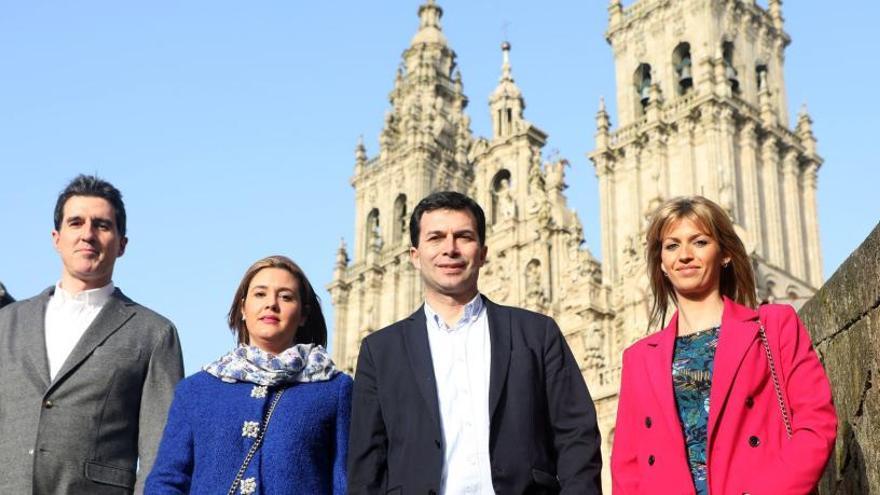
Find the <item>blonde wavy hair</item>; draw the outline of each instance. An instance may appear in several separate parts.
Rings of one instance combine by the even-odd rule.
[[[723,256],[730,258],[730,263],[721,270],[719,289],[721,294],[738,303],[753,308],[757,307],[756,284],[751,260],[728,215],[719,205],[702,196],[684,196],[670,199],[658,207],[653,214],[646,234],[647,246],[646,258],[648,275],[653,296],[649,325],[653,327],[656,322],[662,325],[665,320],[669,302],[676,300],[676,295],[671,283],[664,275],[661,268],[661,255],[663,236],[667,230],[674,222],[686,218],[692,221],[719,244]]]

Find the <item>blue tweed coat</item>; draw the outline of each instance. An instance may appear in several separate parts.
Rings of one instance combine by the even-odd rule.
[[[156,461],[146,483],[145,494],[226,494],[256,436],[274,391],[247,383],[227,383],[203,371],[184,380],[177,386]],[[347,375],[339,374],[329,381],[309,383],[298,383],[288,387],[275,409],[261,447],[251,462],[236,493],[272,495],[293,494],[344,494],[346,485],[346,462],[352,381]]]

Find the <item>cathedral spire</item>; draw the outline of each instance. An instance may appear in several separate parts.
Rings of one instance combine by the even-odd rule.
[[[608,8],[609,16],[609,24],[611,29],[615,28],[621,22],[623,14],[623,8],[622,4],[620,0],[610,0]]]
[[[604,97],[600,97],[599,106],[596,116],[596,123],[597,129],[595,137],[597,150],[603,150],[608,147],[609,141],[610,118],[607,112]]]
[[[432,0],[428,0],[419,7],[418,13],[420,20],[420,24],[419,29],[411,41],[411,46],[415,46],[421,44],[427,44],[434,43],[446,46],[447,40],[442,32],[440,20],[444,11]]]
[[[502,54],[502,68],[499,83],[490,97],[490,105],[493,121],[493,138],[503,138],[509,136],[522,128],[523,112],[525,105],[522,95],[512,76],[510,61],[510,54],[511,44],[506,41],[501,44]]]
[[[366,150],[363,139],[363,135],[360,135],[358,139],[357,144],[355,150],[355,175],[361,174],[363,170],[367,160]]]
[[[782,7],[782,0],[768,0],[768,9],[775,28],[781,31],[783,26]]]
[[[341,238],[339,246],[337,250],[336,259],[334,269],[334,280],[338,280],[341,279],[349,263],[349,258],[346,245],[344,238]]]
[[[798,119],[796,127],[796,134],[804,147],[808,155],[814,156],[817,154],[816,139],[812,129],[812,120],[809,115],[806,103],[804,103],[801,108],[798,115]]]

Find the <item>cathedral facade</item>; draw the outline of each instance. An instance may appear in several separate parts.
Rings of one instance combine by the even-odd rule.
[[[666,198],[699,193],[720,203],[730,215],[754,262],[761,300],[800,303],[810,297],[822,281],[816,206],[816,175],[821,163],[808,114],[802,111],[794,128],[790,130],[783,74],[784,50],[790,39],[783,29],[781,0],[769,0],[766,10],[751,0],[639,0],[624,8],[619,0],[610,0],[607,39],[614,53],[617,91],[618,127],[613,130],[603,102],[596,116],[595,148],[589,155],[599,180],[602,262],[585,247],[581,220],[566,203],[565,159],[544,162],[541,155],[548,135],[524,117],[525,100],[512,75],[509,44],[503,43],[499,83],[488,101],[493,135],[473,136],[456,56],[441,29],[442,8],[429,0],[418,9],[419,27],[404,54],[393,85],[377,155],[369,158],[361,141],[356,148],[352,186],[355,191],[355,237],[350,246],[340,245],[329,290],[335,311],[333,348],[337,365],[353,373],[361,340],[371,332],[411,314],[423,301],[420,277],[409,261],[408,216],[421,198],[436,190],[458,190],[475,198],[486,209],[489,258],[480,275],[480,291],[498,303],[524,307],[552,316],[559,324],[583,372],[597,407],[605,457],[605,484],[614,426],[622,350],[648,331],[649,292],[644,257],[644,233],[651,211]]]

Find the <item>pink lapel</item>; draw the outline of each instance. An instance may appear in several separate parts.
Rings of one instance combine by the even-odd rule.
[[[645,364],[651,383],[651,388],[654,392],[660,408],[659,414],[668,422],[667,426],[674,437],[680,438],[680,445],[684,445],[684,438],[675,402],[672,380],[672,364],[677,328],[678,311],[676,311],[669,323],[663,330],[649,337],[646,343],[649,348],[653,348],[654,352],[649,353]]]
[[[724,307],[718,345],[715,354],[710,397],[710,405],[708,425],[708,451],[711,452],[717,424],[724,410],[731,387],[745,355],[751,346],[756,342],[759,326],[756,322],[758,318],[758,313],[747,307],[738,304],[724,296]]]

